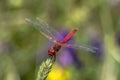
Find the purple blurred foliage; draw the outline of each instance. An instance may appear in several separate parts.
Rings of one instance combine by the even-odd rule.
[[[94,55],[98,57],[101,57],[103,53],[103,43],[101,39],[99,38],[101,37],[99,37],[95,36],[97,37],[92,37],[90,40],[90,42],[91,46],[97,48],[95,51]]]
[[[96,36],[95,36],[91,38],[90,41],[91,46],[98,48],[97,49],[95,53],[94,52],[95,56],[100,57],[102,56],[104,50],[103,47],[103,42],[100,37]],[[119,47],[120,45],[120,32],[117,32],[115,38],[116,38],[116,42],[118,45]]]
[[[81,61],[78,57],[77,54],[78,54],[77,51],[71,48],[64,48],[66,49],[62,50],[62,54],[61,52],[58,57],[59,57],[59,62],[63,67],[68,66],[75,66],[79,68],[81,68],[83,65]]]
[[[71,48],[64,47],[62,50],[61,52],[60,50],[60,53],[58,57],[58,60],[60,64],[64,67],[69,66],[74,66],[74,65],[79,68],[82,67],[82,63],[78,57],[77,55],[77,51],[75,49]],[[62,36],[64,37],[60,37],[56,34],[57,39],[60,41],[68,34],[68,30],[64,30],[66,29],[62,30],[57,34],[63,35]],[[71,44],[75,43],[73,37],[66,43],[73,43]]]

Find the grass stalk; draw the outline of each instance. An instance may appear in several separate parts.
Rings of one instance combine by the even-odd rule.
[[[55,57],[56,59],[55,55],[53,56],[49,56],[48,59],[47,59],[44,61],[42,63],[39,68],[37,76],[37,79],[35,80],[45,80],[47,77],[49,73],[50,72],[53,65],[55,61]]]

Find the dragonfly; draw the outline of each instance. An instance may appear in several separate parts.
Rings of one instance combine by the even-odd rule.
[[[26,18],[25,20],[35,28],[44,36],[49,40],[54,43],[52,47],[48,50],[48,54],[51,56],[56,55],[56,53],[60,50],[62,46],[70,48],[81,49],[83,49],[87,51],[94,52],[92,53],[96,52],[96,49],[98,48],[93,47],[89,46],[91,47],[85,45],[75,44],[66,43],[71,39],[71,38],[78,30],[78,28],[76,28],[70,31],[61,41],[56,38],[54,34],[57,33],[60,35],[57,36],[62,37],[62,34],[61,36],[60,33],[53,28],[51,27],[45,22],[41,19],[40,18],[36,18],[37,22],[38,23],[36,23],[30,19]]]

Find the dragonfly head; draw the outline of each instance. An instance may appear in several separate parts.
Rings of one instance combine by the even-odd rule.
[[[53,49],[49,49],[48,52],[49,55],[52,56],[56,54],[56,51]]]

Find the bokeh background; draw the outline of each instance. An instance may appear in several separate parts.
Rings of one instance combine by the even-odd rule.
[[[120,24],[120,0],[0,0],[0,80],[35,80],[37,73],[39,67],[42,62],[47,59],[48,55],[47,51],[52,44],[45,37],[40,34],[38,30],[35,29],[26,22],[24,18],[29,18],[35,21],[36,17],[39,17],[46,22],[53,28],[54,28],[64,36],[71,30],[75,28],[79,28],[78,32],[75,34],[70,43],[74,43],[87,45],[98,48],[94,53],[82,49],[78,49],[62,48],[56,57],[56,62],[53,67],[47,79],[48,80],[120,80]],[[59,35],[58,37],[56,33],[56,36],[59,40]]]

